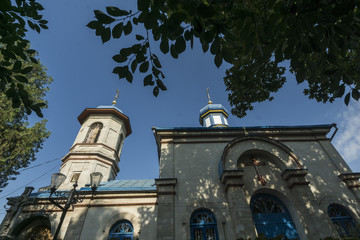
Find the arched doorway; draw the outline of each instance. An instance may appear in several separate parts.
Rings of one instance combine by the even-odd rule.
[[[253,218],[258,234],[262,234],[268,238],[273,238],[282,235],[288,239],[299,239],[297,231],[288,210],[284,204],[277,198],[271,195],[267,194],[258,194],[253,197],[250,205]]]
[[[51,224],[48,218],[41,216],[36,216],[27,219],[22,222],[14,229],[13,234],[14,235],[16,240],[52,240],[51,229]]]

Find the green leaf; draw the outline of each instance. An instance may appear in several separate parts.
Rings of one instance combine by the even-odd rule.
[[[19,81],[24,83],[28,83],[28,79],[24,76],[20,75],[15,75],[14,77]]]
[[[219,68],[221,66],[222,62],[222,58],[221,53],[217,53],[219,54],[216,54],[214,59],[215,65]]]
[[[127,59],[127,57],[119,54],[115,55],[112,57],[113,60],[119,63],[125,62]]]
[[[215,55],[221,50],[220,39],[218,36],[214,41],[211,46],[210,51],[213,55]]]
[[[350,91],[345,97],[344,101],[346,105],[347,106],[348,106],[350,99]]]
[[[146,61],[142,63],[139,68],[139,71],[143,73],[147,72],[149,67],[149,63],[150,62]]]
[[[112,30],[112,34],[113,38],[117,38],[116,39],[120,38],[123,30],[123,23],[121,22],[117,24]]]
[[[157,86],[156,87],[155,86],[153,90],[153,94],[156,98],[158,96],[159,92],[159,87]]]
[[[13,71],[17,71],[21,69],[22,64],[21,61],[19,61],[17,60],[14,65],[13,67]]]
[[[343,85],[341,85],[334,91],[333,96],[335,98],[339,98],[343,96],[345,92],[345,86]]]
[[[148,9],[150,5],[150,0],[138,0],[137,2],[138,10],[140,11],[144,11],[148,10]]]
[[[94,10],[94,12],[95,16],[100,23],[105,24],[109,24],[115,21],[115,19],[107,15],[101,11],[99,10]]]
[[[35,58],[31,57],[30,58],[31,62],[35,64],[39,63],[38,62]]]
[[[193,35],[193,33],[191,31],[187,30],[186,30],[184,34],[185,40],[187,41],[191,40],[191,39]]]
[[[119,78],[126,78],[127,73],[128,75],[129,69],[128,71],[128,66],[124,66],[120,67],[115,67],[113,71],[113,73],[118,74]]]
[[[153,62],[154,64],[157,68],[161,68],[162,67],[158,58],[154,58]]]
[[[105,28],[103,32],[102,30],[101,37],[103,43],[104,43],[110,40],[111,36],[111,31],[109,27],[107,28]]]
[[[124,10],[122,10],[116,7],[112,6],[108,6],[107,8],[106,6],[106,10],[109,15],[116,17],[122,16],[129,15],[129,12]]]
[[[144,37],[140,35],[138,35],[136,34],[135,38],[136,36],[136,40],[140,41],[144,39]]]
[[[34,27],[34,23],[29,20],[27,20],[27,22],[30,28],[34,30],[35,30]]]
[[[129,83],[132,83],[133,79],[133,76],[131,72],[129,71],[128,70],[125,77],[126,79]]]
[[[182,35],[181,37],[180,35],[179,39],[178,37],[175,43],[175,47],[176,51],[178,54],[184,52],[186,48],[186,43]]]
[[[215,33],[212,31],[208,31],[204,33],[204,39],[207,43],[211,43],[213,40],[215,36]]]
[[[123,48],[120,50],[120,54],[126,57],[127,57],[133,53],[133,51],[132,47],[128,47],[130,48]]]
[[[87,27],[91,28],[89,29],[94,29],[94,30],[98,28],[99,26],[100,25],[101,25],[99,22],[94,20],[95,21],[92,21],[87,24]]]
[[[156,81],[157,85],[160,89],[164,91],[168,89],[166,87],[160,79],[157,79]]]
[[[39,24],[40,27],[44,29],[48,29],[48,26],[43,24]]]
[[[168,39],[166,38],[162,38],[160,45],[160,50],[165,54],[169,52],[169,46]]]
[[[131,64],[131,70],[133,74],[136,70],[137,66],[137,61],[135,60],[133,60]]]
[[[131,21],[128,21],[126,25],[124,26],[123,31],[124,29],[124,34],[127,35],[131,33],[132,31],[132,26]]]
[[[144,86],[149,86],[150,84],[150,86],[154,85],[154,81],[152,81],[153,76],[154,75],[150,74],[146,76],[143,81],[144,82]]]
[[[172,44],[170,48],[170,53],[173,58],[177,59],[178,58],[178,54],[176,50],[174,45]]]
[[[222,50],[223,59],[227,62],[229,63],[233,63],[234,59],[233,52],[229,47],[224,47]]]
[[[22,74],[26,74],[31,72],[33,69],[33,67],[27,67],[21,70],[21,72]]]
[[[357,102],[359,100],[360,96],[360,94],[358,90],[356,89],[352,89],[352,98],[356,100]]]

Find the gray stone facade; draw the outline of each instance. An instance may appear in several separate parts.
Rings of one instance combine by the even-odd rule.
[[[349,212],[354,222],[359,222],[359,199],[360,195],[359,174],[353,173],[334,147],[327,136],[333,125],[309,126],[271,127],[183,128],[153,128],[159,156],[159,176],[156,180],[136,181],[112,180],[116,175],[121,152],[122,141],[131,131],[127,117],[115,109],[107,111],[93,109],[79,116],[82,125],[74,144],[68,155],[64,157],[61,171],[70,178],[74,171],[82,171],[79,179],[80,193],[83,200],[75,204],[68,210],[60,231],[59,239],[108,239],[113,227],[120,221],[126,221],[132,224],[133,239],[160,240],[177,240],[192,239],[193,232],[191,218],[196,210],[210,211],[216,220],[216,235],[219,240],[234,240],[242,238],[254,238],[259,234],[253,220],[252,199],[260,194],[270,195],[281,201],[288,211],[300,240],[320,239],[328,236],[340,237],[328,214],[328,207],[332,204],[341,206]],[[38,226],[45,226],[53,235],[58,225],[62,211],[48,201],[49,193],[45,191],[30,194],[28,189],[22,196],[9,199],[10,208],[0,228],[0,236],[4,239],[26,239],[31,230]],[[96,170],[98,163],[105,166],[102,172],[105,178],[94,196],[85,184],[90,181],[81,177]],[[89,127],[95,122],[101,122],[103,127],[96,143],[84,143]],[[72,183],[68,181],[64,183],[60,190],[71,190]],[[76,163],[83,164],[80,170],[74,168]]]

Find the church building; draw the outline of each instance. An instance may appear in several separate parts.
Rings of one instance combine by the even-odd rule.
[[[54,175],[52,184],[37,191],[28,186],[22,195],[8,198],[9,210],[0,227],[0,239],[31,239],[102,240],[222,240],[254,239],[260,235],[270,239],[280,235],[289,239],[314,240],[327,237],[342,238],[359,235],[360,197],[360,173],[353,173],[330,141],[337,129],[335,124],[302,126],[273,126],[243,127],[231,126],[228,122],[228,111],[220,104],[214,104],[209,100],[208,104],[200,110],[199,119],[201,127],[152,128],[158,152],[159,174],[157,179],[139,180],[116,180],[121,153],[126,137],[132,133],[130,118],[114,105],[87,108],[77,117],[81,126],[77,136],[67,155],[63,157],[59,173]]]

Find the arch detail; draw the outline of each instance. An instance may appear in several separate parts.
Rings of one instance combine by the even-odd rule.
[[[223,152],[219,166],[219,172],[221,176],[222,170],[233,170],[237,169],[238,159],[242,156],[247,153],[253,152],[257,152],[266,153],[273,156],[282,161],[282,171],[288,168],[293,169],[303,169],[304,167],[302,163],[292,150],[288,147],[279,141],[264,137],[256,136],[246,136],[244,137],[236,138],[226,145]]]
[[[329,216],[334,226],[341,238],[359,236],[360,232],[359,231],[356,227],[356,224],[354,220],[350,211],[343,206],[338,204],[330,204],[327,209],[328,216]]]

